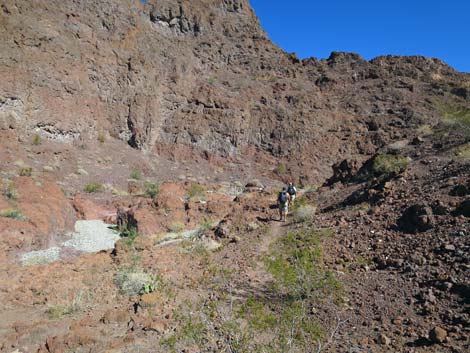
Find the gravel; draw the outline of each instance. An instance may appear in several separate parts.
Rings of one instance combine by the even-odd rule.
[[[33,251],[23,254],[20,259],[22,266],[31,266],[44,265],[56,261],[60,258],[60,247],[52,247],[44,250]]]
[[[120,238],[119,234],[111,229],[109,225],[100,220],[84,220],[75,222],[75,232],[71,233],[71,238],[60,245],[42,250],[32,251],[21,255],[20,261],[23,266],[33,266],[51,263],[60,259],[61,251],[65,248],[70,248],[82,252],[92,253],[104,250],[113,249],[115,244]]]
[[[118,233],[109,228],[109,225],[100,220],[95,220],[91,221],[77,221],[75,225],[75,233],[72,234],[72,238],[63,244],[64,247],[72,248],[79,251],[91,253],[114,248],[115,244],[120,237]]]

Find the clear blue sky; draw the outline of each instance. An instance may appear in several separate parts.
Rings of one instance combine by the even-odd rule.
[[[458,71],[470,72],[470,0],[310,0],[249,0],[261,21],[263,27],[273,41],[287,52],[296,52],[300,58],[310,57],[325,58],[333,51],[355,52],[367,59],[386,54],[405,55],[420,55],[440,58]]]

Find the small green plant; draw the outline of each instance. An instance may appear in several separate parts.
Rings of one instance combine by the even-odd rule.
[[[265,259],[267,270],[275,277],[274,287],[282,291],[291,298],[298,299],[313,297],[322,293],[329,293],[334,292],[342,286],[338,283],[333,283],[334,276],[327,270],[323,267],[323,250],[321,245],[321,241],[328,233],[310,230],[300,230],[295,232],[290,232],[275,245],[274,251],[270,256]]]
[[[202,185],[196,183],[192,183],[188,192],[188,197],[189,199],[200,198],[204,198],[206,190],[205,189]]]
[[[129,245],[129,246],[133,244],[135,240],[139,235],[137,228],[133,227],[124,227],[124,228],[120,230],[120,236],[124,238],[127,245]]]
[[[141,171],[138,169],[134,169],[132,170],[130,175],[131,179],[140,180],[141,178]]]
[[[0,211],[0,217],[11,218],[11,219],[20,220],[24,220],[25,218],[21,212],[17,209],[11,208],[7,209],[5,209]]]
[[[409,158],[399,155],[383,154],[379,154],[374,158],[372,166],[372,172],[374,176],[381,178],[388,179],[403,173],[406,169],[409,163]]]
[[[156,197],[158,195],[159,191],[159,185],[151,182],[146,181],[144,184],[144,193],[145,197],[152,198],[152,199]]]
[[[46,312],[51,320],[55,320],[63,318],[64,316],[71,315],[80,311],[83,305],[84,293],[83,291],[79,291],[75,297],[72,303],[64,305],[60,304],[49,307]]]
[[[105,134],[103,132],[99,132],[97,138],[98,142],[100,142],[100,144],[104,144],[104,143],[106,139]]]
[[[19,175],[21,176],[25,176],[30,177],[32,174],[32,168],[30,167],[24,167],[22,168],[21,169]]]
[[[209,84],[213,85],[216,81],[216,77],[212,76],[208,78],[207,81]]]
[[[95,193],[104,191],[104,186],[100,183],[96,182],[92,182],[92,183],[87,184],[84,189],[85,192],[90,193]]]
[[[287,172],[287,168],[286,164],[282,163],[279,163],[275,170],[278,175],[285,175]]]
[[[36,146],[40,145],[42,142],[41,137],[37,134],[36,134],[33,136],[32,143],[35,147]]]
[[[3,191],[4,196],[8,199],[11,200],[17,200],[19,196],[18,192],[13,182],[9,182],[5,189]]]
[[[160,276],[154,276],[144,271],[136,266],[131,266],[129,267],[121,267],[118,271],[115,277],[115,283],[119,288],[122,293],[129,296],[140,295],[153,292],[157,290],[161,287],[162,283]]]

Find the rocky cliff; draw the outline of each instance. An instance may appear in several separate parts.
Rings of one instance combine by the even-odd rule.
[[[3,129],[11,127],[20,134],[40,133],[44,137],[68,143],[96,138],[102,134],[153,154],[166,155],[181,150],[206,157],[210,156],[287,164],[287,172],[317,181],[330,174],[332,164],[344,156],[368,155],[387,144],[391,139],[412,134],[411,128],[438,123],[444,107],[470,106],[469,76],[458,73],[439,60],[420,57],[380,57],[368,62],[356,54],[335,53],[323,60],[310,59],[300,60],[293,54],[287,54],[273,44],[261,28],[247,0],[150,1],[144,5],[136,0],[76,1],[45,0],[30,2],[9,0],[3,2],[0,14],[0,73],[3,79],[0,85],[1,121]]]

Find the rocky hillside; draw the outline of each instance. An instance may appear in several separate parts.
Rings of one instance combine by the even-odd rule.
[[[358,352],[457,353],[470,351],[470,232],[470,75],[457,72],[439,60],[420,57],[383,56],[367,61],[356,54],[335,52],[327,59],[303,59],[284,52],[269,40],[247,0],[103,0],[7,0],[0,3],[0,278],[0,352],[19,353],[106,352],[110,353],[159,352]],[[277,192],[287,180],[294,180],[300,191],[285,223],[278,222]]]
[[[414,128],[438,123],[443,114],[469,108],[469,76],[456,72],[439,60],[420,57],[380,57],[368,62],[355,54],[334,53],[326,60],[300,60],[294,55],[285,53],[269,41],[247,0],[150,1],[144,5],[135,0],[123,1],[112,0],[80,2],[47,0],[30,3],[10,1],[1,6],[1,74],[3,79],[0,89],[2,126],[27,135],[37,132],[46,138],[70,143],[102,137],[124,141],[134,148],[165,156],[183,153],[206,158],[248,159],[263,169],[275,170],[278,164],[287,165],[286,173],[302,177],[302,182],[317,182],[331,173],[330,165],[343,156],[368,156],[395,138],[412,136]]]

